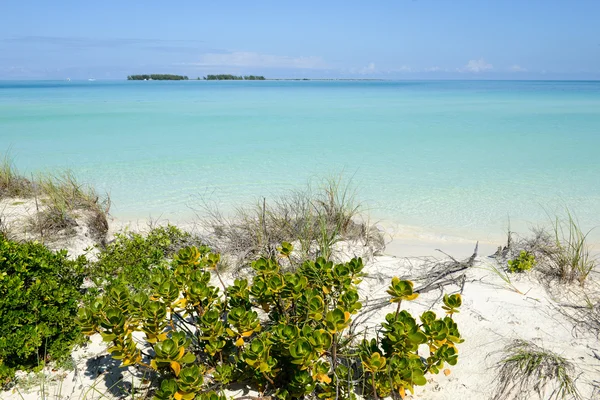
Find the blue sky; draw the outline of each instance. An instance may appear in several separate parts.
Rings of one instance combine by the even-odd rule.
[[[489,0],[289,1],[182,1],[0,0],[0,79],[88,79],[122,79],[131,73],[176,73],[196,77],[211,73],[260,74],[269,77],[377,78],[396,79],[600,79],[600,0]]]

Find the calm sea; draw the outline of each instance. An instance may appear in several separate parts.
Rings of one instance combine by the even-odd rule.
[[[341,175],[353,185],[372,218],[417,227],[426,232],[464,236],[503,235],[509,216],[514,227],[548,222],[548,215],[569,207],[587,229],[600,225],[600,82],[446,81],[377,82],[373,81],[157,82],[98,81],[88,82],[0,82],[0,152],[10,151],[18,168],[24,172],[72,169],[80,179],[110,193],[113,201],[112,214],[121,219],[158,217],[175,220],[189,219],[204,200],[217,203],[226,211],[265,196],[268,200],[290,188],[301,188],[310,180]]]

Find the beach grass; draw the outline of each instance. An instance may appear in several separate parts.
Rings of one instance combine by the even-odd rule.
[[[59,174],[45,175],[39,177],[39,191],[42,197],[40,202],[45,206],[32,221],[38,229],[45,232],[56,232],[77,226],[76,218],[84,217],[86,223],[95,239],[102,239],[108,231],[108,223],[107,216],[110,209],[110,197],[105,195],[102,199],[93,187],[79,183],[72,172],[67,170]]]
[[[238,207],[233,216],[227,219],[218,208],[204,204],[205,216],[201,217],[208,226],[212,229],[219,241],[216,246],[224,253],[238,255],[242,261],[259,256],[272,256],[276,254],[276,248],[283,242],[294,242],[302,260],[312,256],[331,257],[334,245],[342,240],[361,240],[366,245],[370,244],[381,250],[385,244],[379,232],[370,224],[358,219],[362,211],[362,206],[356,199],[355,192],[349,183],[344,182],[341,178],[332,178],[323,180],[317,188],[309,184],[305,189],[293,190],[271,201],[264,199],[249,207]]]
[[[525,398],[537,398],[547,400],[578,399],[582,398],[575,385],[575,368],[573,364],[561,356],[525,340],[513,340],[503,349],[503,357],[496,366],[497,370],[495,394],[492,398],[496,400],[518,399]]]
[[[8,197],[29,197],[33,195],[35,188],[34,184],[28,179],[20,174],[16,168],[12,159],[9,155],[5,155],[0,163],[0,199]]]
[[[590,248],[587,239],[590,231],[584,232],[576,218],[575,218],[568,209],[566,219],[554,218],[552,226],[552,230],[554,242],[547,253],[548,263],[547,272],[556,276],[560,281],[571,283],[575,282],[583,286],[587,278],[597,265],[597,261],[590,253]]]
[[[93,187],[80,183],[69,169],[58,173],[39,173],[28,178],[18,171],[9,155],[5,155],[0,165],[0,199],[11,198],[21,198],[35,201],[36,213],[28,218],[28,228],[44,240],[54,238],[60,233],[72,234],[75,226],[83,219],[95,240],[103,241],[108,231],[108,221],[107,217],[110,209],[110,199],[109,195],[101,196]],[[5,228],[5,224],[0,224]]]
[[[504,248],[500,247],[493,257],[502,262],[519,257],[519,254],[523,251],[534,255],[537,265],[534,269],[541,273],[541,277],[547,281],[557,280],[562,283],[569,284],[575,283],[584,286],[588,277],[596,268],[599,260],[593,255],[589,238],[591,230],[585,231],[575,216],[567,209],[564,215],[549,216],[550,228],[544,227],[532,228],[531,235],[523,238],[515,238],[509,228],[507,239],[507,244]]]

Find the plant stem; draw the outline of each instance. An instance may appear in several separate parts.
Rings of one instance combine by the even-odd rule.
[[[401,304],[402,300],[399,300],[397,308],[395,315],[395,319],[397,319],[399,313],[401,308]]]
[[[372,379],[373,395],[375,400],[378,400],[377,391],[376,392],[375,377],[375,372],[372,372]]]

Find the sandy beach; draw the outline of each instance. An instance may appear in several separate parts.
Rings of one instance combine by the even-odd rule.
[[[537,270],[519,274],[510,274],[509,283],[496,271],[503,268],[506,261],[490,257],[502,243],[479,243],[477,253],[473,254],[477,242],[443,240],[429,241],[406,237],[395,237],[382,252],[376,252],[359,242],[337,242],[334,257],[341,262],[357,255],[364,258],[366,275],[359,287],[365,313],[359,312],[354,318],[361,321],[361,328],[374,327],[395,305],[371,307],[387,300],[386,290],[392,277],[396,276],[413,280],[417,286],[422,285],[432,274],[464,264],[469,266],[448,276],[453,282],[439,289],[428,291],[405,306],[409,311],[419,313],[430,309],[440,312],[442,294],[460,292],[464,303],[455,319],[466,342],[458,345],[459,360],[449,374],[427,375],[427,386],[416,388],[415,393],[406,398],[436,400],[461,398],[468,400],[489,399],[498,394],[498,362],[507,355],[502,352],[514,341],[525,341],[562,357],[573,365],[572,375],[582,399],[593,399],[600,395],[600,348],[597,331],[577,320],[582,318],[578,312],[600,300],[600,278],[596,270],[591,274],[584,288],[574,284],[547,283]],[[118,368],[106,351],[106,344],[95,334],[88,344],[73,351],[73,369],[56,369],[50,366],[39,373],[17,373],[17,385],[0,394],[0,399],[111,399],[130,398],[133,386],[142,395],[148,383],[136,368]],[[90,249],[94,243],[83,225],[73,237],[52,246],[68,249],[72,257],[82,254],[94,257]],[[8,199],[1,202],[4,210],[3,223],[16,227],[20,220],[35,209],[25,200]],[[122,222],[112,220],[110,232],[148,230],[148,221]],[[541,394],[523,393],[524,398],[548,399],[554,388],[551,381]],[[241,390],[226,393],[234,398],[253,394]],[[190,223],[186,228],[198,232],[197,223]],[[233,277],[225,275],[224,280],[231,282]],[[497,399],[504,398],[501,392]]]

